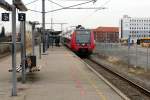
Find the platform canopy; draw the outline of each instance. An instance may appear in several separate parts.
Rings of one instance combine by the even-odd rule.
[[[52,31],[54,32],[50,32],[50,34],[54,35],[58,35],[61,34],[62,31]]]
[[[8,11],[12,11],[12,6],[4,0],[0,0],[0,7]]]
[[[21,11],[27,11],[27,9],[23,2],[21,1],[23,0],[15,0],[14,4],[16,7],[17,8]]]
[[[27,11],[27,9],[25,5],[23,4],[22,0],[15,0],[14,3],[14,4],[18,10],[19,9],[21,11]],[[9,4],[9,3],[4,0],[0,0],[0,7],[8,11],[12,11],[12,5]]]

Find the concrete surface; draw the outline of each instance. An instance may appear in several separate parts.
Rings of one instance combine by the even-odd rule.
[[[8,69],[11,65],[11,58],[10,56],[3,59],[0,59],[0,68],[1,66],[0,75],[0,100],[121,100],[123,99],[119,96],[108,86],[92,72],[87,68],[85,64],[81,62],[77,56],[76,56],[71,52],[65,48],[63,47],[53,47],[55,48],[51,48],[47,51],[48,55],[42,55],[42,59],[40,61],[38,58],[38,66],[42,66],[42,68],[40,72],[30,73],[27,74],[27,79],[26,84],[23,84],[19,81],[20,73],[17,74],[18,80],[17,88],[18,96],[14,97],[11,97],[11,73],[8,72]]]

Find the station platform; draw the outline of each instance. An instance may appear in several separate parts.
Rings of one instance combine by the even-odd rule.
[[[8,72],[8,67],[11,66],[11,56],[1,59],[0,60],[0,66],[2,70],[0,70],[0,100],[123,100],[119,95],[102,80],[88,68],[86,64],[85,64],[73,53],[66,48],[62,46],[61,47],[57,47],[49,48],[47,52],[47,55],[42,55],[42,59],[38,59],[38,62],[37,60],[39,66],[42,66],[41,71],[28,74],[27,75],[27,79],[25,84],[23,84],[19,81],[20,73],[17,74],[18,79],[17,88],[17,92],[18,96],[14,97],[11,97],[11,73]]]

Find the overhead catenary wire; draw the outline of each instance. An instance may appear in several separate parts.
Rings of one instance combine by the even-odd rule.
[[[48,1],[61,7],[65,7],[57,3],[52,1],[53,0],[48,0]]]
[[[111,0],[108,0],[103,4],[100,6],[104,6],[108,4]],[[102,9],[97,9],[93,12],[96,12]]]
[[[94,1],[92,0],[85,2],[73,5],[67,7],[63,7],[58,9],[55,9],[50,11],[44,12],[47,13],[53,12],[57,11],[70,8],[73,7],[85,4],[92,2]]]
[[[111,0],[107,0],[103,5],[100,6],[104,6],[108,4]]]
[[[102,10],[103,10],[105,9],[101,9],[101,8],[100,6],[99,9],[97,9],[89,15],[85,17],[85,18],[81,20],[81,23],[87,22],[89,22],[85,20],[87,20],[97,12],[97,11]],[[108,4],[111,0],[108,0],[101,5],[102,6],[104,6]],[[104,7],[103,7],[102,8],[103,8],[108,9]]]
[[[24,5],[29,5],[34,3],[40,0],[35,0],[33,1],[32,1]],[[29,9],[27,10],[34,12],[41,13],[43,12],[35,10]]]
[[[80,7],[76,8],[67,8],[70,9],[107,9],[104,7],[90,7],[82,8],[84,7]]]
[[[77,6],[78,6],[89,3],[94,1],[95,2],[97,0],[84,0],[88,2],[85,2],[73,5],[66,7],[64,7],[61,5],[57,3],[50,0],[48,0],[49,2],[57,4],[57,5],[62,7],[62,8],[55,9],[50,11],[44,12],[47,13],[53,12],[65,9],[100,9],[98,8],[71,8]],[[29,9],[27,10],[34,12],[41,13],[43,12],[35,10]],[[39,0],[34,0],[36,1],[33,1],[27,4],[29,4],[33,3]]]
[[[91,1],[89,0],[61,0],[64,1]]]
[[[40,0],[35,0],[33,1],[32,1],[24,5],[29,5],[34,3]]]
[[[35,10],[29,9],[27,10],[34,12],[41,13],[43,12]]]
[[[48,1],[61,7],[65,7],[57,3],[52,1],[53,0],[48,0]],[[42,13],[42,11],[32,10],[34,9],[28,9],[28,10],[33,12]],[[35,0],[26,4],[24,5],[28,5],[36,2],[40,0]]]

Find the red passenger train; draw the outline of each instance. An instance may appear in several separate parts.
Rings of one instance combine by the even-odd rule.
[[[80,55],[90,55],[93,51],[95,47],[94,33],[93,32],[91,29],[85,29],[82,27],[83,28],[79,27],[81,28],[77,28],[64,34],[63,39],[65,41],[63,41],[65,45],[67,45],[71,50]]]

